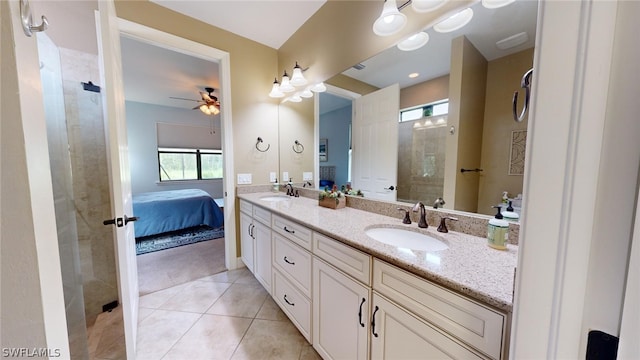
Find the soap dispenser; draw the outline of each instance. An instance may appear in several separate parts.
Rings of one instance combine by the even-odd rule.
[[[488,226],[488,236],[487,234],[488,246],[489,246],[495,249],[502,250],[506,250],[506,243],[508,239],[508,233],[509,223],[505,220],[503,220],[503,216],[501,213],[501,206],[493,206],[493,208],[497,208],[497,212],[493,219],[490,220]]]
[[[512,206],[512,202],[510,199],[508,202],[508,207],[507,207],[505,212],[502,214],[505,220],[514,222],[518,222],[519,220],[519,214],[515,212],[513,207]]]
[[[273,184],[272,192],[276,192],[276,193],[280,191],[280,183],[279,185],[278,181],[276,177],[275,180]]]

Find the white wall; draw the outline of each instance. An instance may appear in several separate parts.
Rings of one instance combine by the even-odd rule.
[[[148,192],[192,188],[197,188],[206,191],[214,198],[223,198],[223,185],[222,180],[212,180],[190,181],[159,184],[159,176],[157,150],[157,123],[165,123],[203,126],[210,130],[212,118],[196,110],[190,110],[126,101],[127,129],[132,186],[132,194]],[[219,138],[221,134],[219,116],[215,116],[214,120],[213,129]]]

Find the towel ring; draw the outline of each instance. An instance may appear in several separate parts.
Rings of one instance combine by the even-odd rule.
[[[37,26],[33,25],[33,18],[32,14],[28,0],[20,0],[20,10],[22,27],[24,32],[26,36],[31,37],[34,32],[40,32],[45,31],[48,27],[48,22],[47,18],[43,15],[41,16],[42,20],[41,24]]]
[[[521,83],[521,87],[525,90],[525,94],[524,105],[521,113],[518,115],[517,107],[518,97],[518,91],[514,91],[513,102],[513,117],[516,122],[521,122],[524,118],[526,112],[527,112],[530,99],[530,93],[531,85],[530,81],[533,73],[533,68],[525,73],[522,78]]]
[[[258,137],[257,140],[256,145],[256,149],[261,152],[265,152],[269,150],[270,146],[268,143],[266,149],[263,150],[259,148],[259,144],[262,143],[263,143],[263,139],[260,137]]]
[[[303,152],[304,150],[304,146],[297,140],[295,140],[294,145],[292,147],[294,152],[299,154]],[[301,150],[297,150],[301,148]]]

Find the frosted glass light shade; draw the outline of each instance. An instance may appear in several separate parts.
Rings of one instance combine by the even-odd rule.
[[[414,11],[422,13],[433,11],[441,7],[446,1],[447,0],[412,0],[411,4]]]
[[[302,99],[298,93],[297,93],[287,99],[290,101],[293,102],[301,102],[302,100]]]
[[[383,7],[383,10],[379,18],[373,23],[373,30],[376,35],[383,36],[387,36],[395,34],[403,28],[407,21],[406,16],[399,11],[397,7],[396,0],[386,0]]]
[[[421,32],[415,34],[403,40],[397,44],[398,49],[405,51],[412,51],[420,48],[426,44],[429,40],[429,35],[425,32],[421,31]]]
[[[516,0],[482,0],[482,4],[485,8],[490,9],[494,9],[502,7],[510,4],[514,2]]]
[[[211,112],[206,104],[202,104],[199,108],[201,111],[207,115],[211,115]]]
[[[473,16],[473,11],[470,7],[459,12],[448,18],[433,26],[433,29],[438,32],[443,33],[451,32],[459,29],[463,27],[470,22]]]
[[[316,92],[324,92],[327,90],[326,87],[323,82],[320,82],[320,83],[313,85],[310,89],[311,91]]]
[[[280,90],[280,85],[276,78],[273,84],[271,92],[269,94],[270,97],[275,98],[280,98],[284,97],[284,93]]]
[[[309,98],[313,97],[313,92],[309,89],[311,88],[307,88],[305,89],[299,93],[300,97],[305,98]]]
[[[307,84],[307,80],[303,76],[301,67],[299,66],[297,62],[293,70],[292,76],[290,80],[290,84],[293,86],[303,86]]]
[[[280,91],[284,93],[287,93],[295,91],[295,88],[291,85],[290,80],[287,73],[286,74],[286,70],[283,76],[281,83],[279,87]]]

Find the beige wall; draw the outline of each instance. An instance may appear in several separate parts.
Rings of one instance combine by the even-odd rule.
[[[342,74],[339,74],[332,77],[326,81],[326,83],[342,89],[354,92],[361,95],[365,95],[380,89],[376,87],[360,81],[356,79],[346,76]]]
[[[422,105],[449,98],[449,75],[445,75],[431,80],[429,80],[400,90],[400,109],[404,109],[417,106]]]
[[[486,84],[487,61],[465,37],[461,36],[452,41],[451,67],[449,93],[449,109],[448,126],[455,126],[456,132],[448,137],[446,148],[445,180],[444,198],[447,203],[446,207],[453,205],[454,210],[477,212],[479,178],[481,174],[474,172],[460,173],[461,168],[471,169],[480,168],[481,164],[481,153]]]
[[[489,207],[500,203],[502,191],[508,191],[510,196],[514,197],[523,192],[523,175],[508,175],[509,161],[512,131],[519,130],[527,130],[528,120],[528,111],[523,121],[518,123],[513,120],[511,101],[514,91],[520,88],[520,81],[524,73],[532,67],[534,49],[532,48],[492,61],[488,63],[482,151],[482,159],[481,168],[484,170],[479,183],[478,212],[486,214],[496,213]],[[521,110],[522,99],[519,105]],[[523,97],[522,91],[519,97]]]

